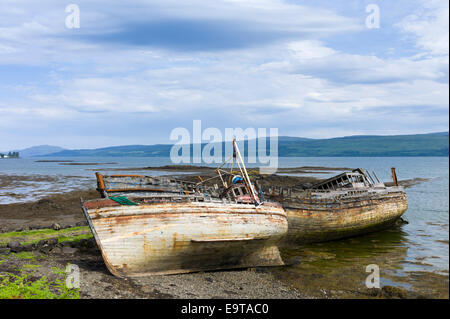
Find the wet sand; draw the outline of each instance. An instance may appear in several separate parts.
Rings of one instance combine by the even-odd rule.
[[[80,203],[80,198],[87,199],[93,199],[99,196],[97,190],[89,190],[87,191],[75,191],[57,195],[50,196],[33,202],[0,205],[0,232],[6,232],[19,231],[42,227],[50,227],[54,222],[64,226],[75,225],[77,222],[86,221],[82,211]]]

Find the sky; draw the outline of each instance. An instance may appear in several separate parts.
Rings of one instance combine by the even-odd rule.
[[[278,128],[279,135],[321,138],[355,135],[379,135],[408,134],[449,131],[449,6],[447,0],[370,0],[303,1],[291,0],[138,0],[122,1],[0,0],[0,150],[19,149],[35,145],[48,144],[71,148],[92,148],[117,145],[169,143],[172,129],[183,127],[192,132],[193,120],[201,120],[202,128]],[[65,12],[70,3],[79,7],[79,28],[69,28],[65,20],[72,21],[72,12]],[[379,27],[372,23],[374,11],[367,9],[374,3],[379,10]]]

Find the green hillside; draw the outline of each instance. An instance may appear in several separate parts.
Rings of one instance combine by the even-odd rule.
[[[355,136],[325,139],[309,139],[293,137],[279,137],[278,155],[282,157],[331,156],[335,157],[348,156],[449,156],[449,136],[448,132],[411,135],[377,136]],[[115,157],[119,156],[144,157],[165,157],[169,156],[172,145],[166,144],[159,145],[133,145],[101,148],[97,149],[67,150],[46,155],[44,156],[100,156]],[[224,148],[222,144],[223,152]]]
[[[406,135],[390,136],[356,136],[328,139],[282,142],[279,146],[279,155],[282,156],[449,156],[449,138],[448,133],[436,133],[434,134]]]

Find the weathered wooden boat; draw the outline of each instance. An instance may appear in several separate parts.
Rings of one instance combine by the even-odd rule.
[[[283,264],[276,244],[287,231],[287,220],[285,211],[280,204],[264,201],[256,196],[249,180],[244,183],[233,184],[219,197],[217,188],[207,188],[202,185],[170,179],[136,175],[121,175],[103,176],[97,172],[98,189],[104,198],[82,202],[82,207],[107,267],[112,274],[122,277],[128,277],[159,274],[171,274],[209,270],[266,266],[278,266]]]
[[[358,169],[351,172],[346,172],[305,189],[270,187],[265,189],[265,196],[282,202],[288,217],[288,232],[282,243],[286,245],[327,241],[365,234],[371,232],[384,229],[396,223],[407,209],[408,203],[407,196],[403,188],[398,186],[395,171],[393,169],[394,187],[387,187],[379,181],[374,173],[374,177],[362,169]]]

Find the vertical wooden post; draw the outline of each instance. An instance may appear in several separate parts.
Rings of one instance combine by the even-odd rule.
[[[104,191],[105,189],[105,185],[104,183],[102,174],[101,174],[97,172],[96,173],[97,182],[98,190],[100,191]]]
[[[392,173],[392,177],[394,186],[398,186],[397,175],[396,177],[395,167],[392,167],[391,169]]]
[[[97,172],[96,171],[97,185],[97,189],[103,198],[108,198],[108,194],[107,194],[105,185],[103,177],[103,175]]]

